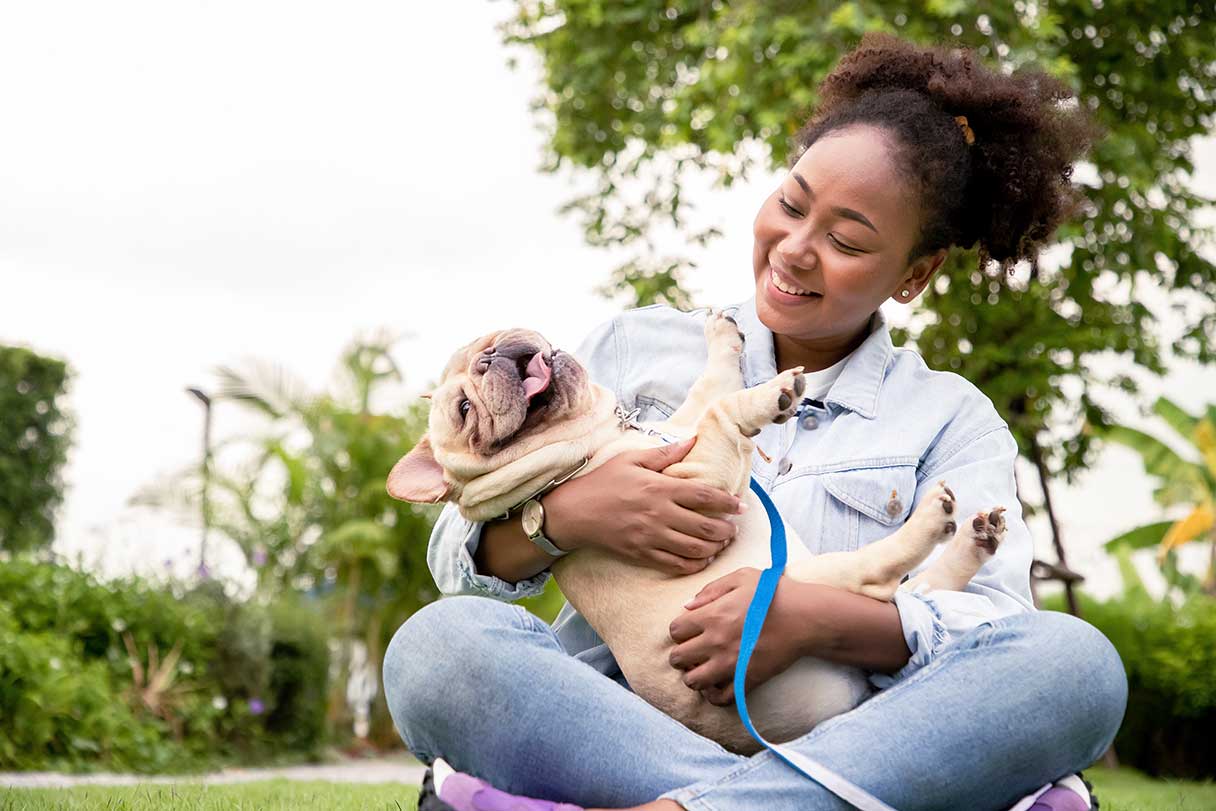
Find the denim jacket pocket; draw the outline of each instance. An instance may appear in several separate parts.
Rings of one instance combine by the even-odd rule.
[[[638,394],[635,399],[635,407],[638,411],[637,421],[641,423],[652,422],[662,422],[668,419],[676,409],[662,400],[646,395]]]
[[[915,463],[843,470],[821,474],[824,489],[832,496],[824,517],[824,523],[834,522],[836,530],[845,541],[844,550],[852,550],[891,534],[893,528],[903,524],[911,511],[916,492],[917,480]]]

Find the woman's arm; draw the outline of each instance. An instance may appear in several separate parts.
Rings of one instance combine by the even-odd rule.
[[[747,683],[750,688],[781,672],[801,656],[809,655],[867,669],[877,687],[887,687],[931,662],[948,643],[982,623],[1033,609],[1029,593],[1029,568],[1033,544],[1022,518],[1013,475],[1017,446],[1003,421],[938,443],[941,452],[929,452],[921,478],[925,483],[944,479],[957,493],[960,517],[967,519],[975,512],[1005,505],[1006,537],[996,555],[987,562],[964,591],[897,592],[891,604],[829,587],[782,578],[749,666]],[[744,617],[759,578],[759,569],[743,568],[707,585],[668,628],[676,645],[669,658],[673,666],[686,671],[683,681],[716,705],[733,702],[733,672],[737,659]]]
[[[663,475],[660,471],[681,460],[695,443],[681,442],[644,450],[621,453],[585,475],[566,482],[540,498],[544,513],[543,534],[560,549],[570,551],[589,546],[598,546],[632,562],[672,574],[686,574],[702,570],[736,532],[734,523],[701,513],[735,513],[740,500],[731,493],[688,480]],[[478,568],[504,579],[531,577],[558,559],[540,550],[525,536],[519,517],[486,525],[476,561]]]
[[[893,604],[830,587],[781,578],[748,667],[747,684],[749,690],[777,675],[803,656],[813,656],[873,671],[893,673],[906,665],[911,653],[904,639],[899,613]],[[741,643],[744,620],[761,574],[759,569],[744,567],[706,585],[669,626],[670,637],[677,643],[669,655],[669,664],[686,672],[682,680],[689,688],[700,691],[711,704],[728,705],[734,701],[733,680]]]

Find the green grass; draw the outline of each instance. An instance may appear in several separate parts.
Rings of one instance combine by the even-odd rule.
[[[274,780],[241,784],[215,785],[187,784],[110,787],[81,787],[66,789],[0,789],[0,811],[188,811],[322,811],[415,811],[417,803],[418,787],[393,784],[344,784]]]
[[[1123,768],[1118,770],[1098,769],[1086,769],[1085,776],[1095,785],[1095,792],[1101,805],[1101,811],[1209,811],[1216,808],[1216,783],[1161,780],[1152,779],[1135,770]]]
[[[415,811],[417,799],[417,787],[396,785],[339,784],[277,780],[234,785],[208,786],[193,784],[117,787],[88,787],[68,789],[0,789],[0,811],[178,811],[355,811]],[[1154,780],[1130,769],[1117,770],[1091,769],[1085,773],[1095,785],[1102,811],[1206,811],[1216,808],[1216,784]]]

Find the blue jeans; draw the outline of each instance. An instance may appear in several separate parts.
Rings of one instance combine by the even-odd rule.
[[[520,606],[480,596],[453,596],[425,606],[400,627],[385,655],[384,684],[391,713],[405,744],[425,763],[437,757],[508,792],[587,806],[621,808],[668,797],[695,811],[810,811],[850,807],[764,750],[751,757],[739,756],[698,735],[631,693],[623,679],[612,680],[565,652],[550,627]],[[941,652],[931,663],[790,744],[901,811],[1005,809],[1041,785],[1092,764],[1113,740],[1126,707],[1127,683],[1120,659],[1109,641],[1093,627],[1064,613],[1036,612],[1006,617],[978,627]]]

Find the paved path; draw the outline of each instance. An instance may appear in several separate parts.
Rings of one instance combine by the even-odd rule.
[[[425,767],[413,758],[400,756],[372,759],[350,759],[335,763],[286,767],[245,769],[233,768],[210,774],[170,776],[155,776],[132,774],[100,773],[75,775],[50,772],[38,772],[0,773],[0,788],[61,788],[77,786],[109,786],[186,783],[220,784],[249,782],[277,779],[342,783],[396,783],[420,785]]]

